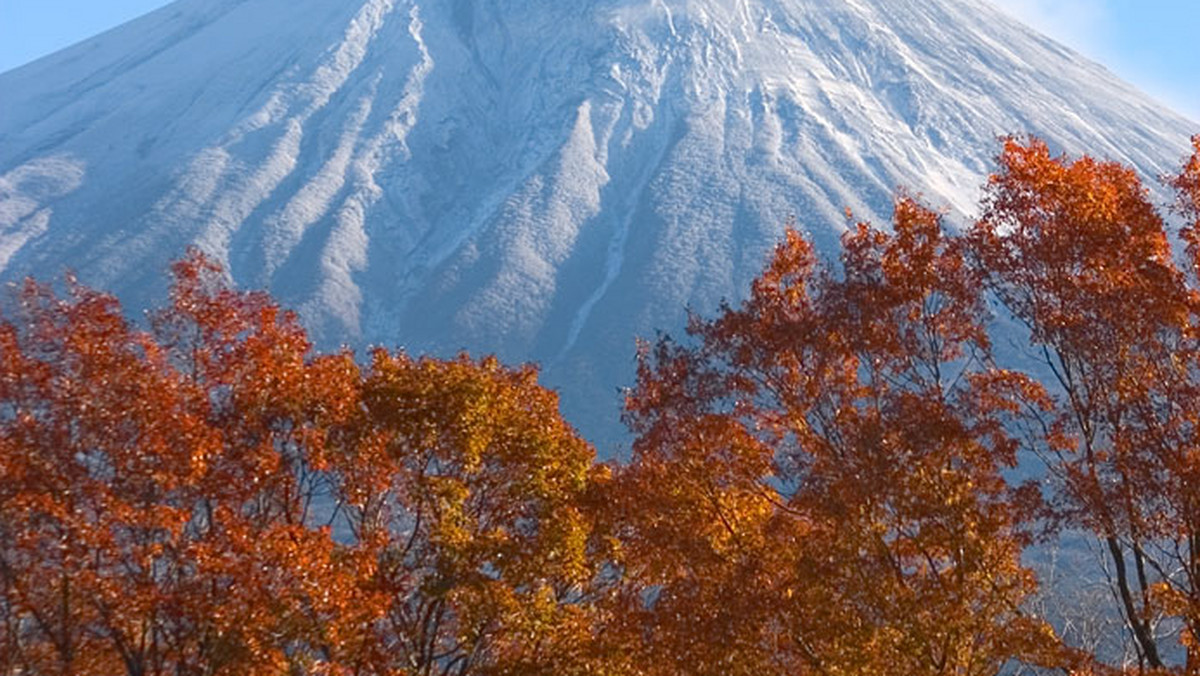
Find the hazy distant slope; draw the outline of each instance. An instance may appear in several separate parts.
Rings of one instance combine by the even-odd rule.
[[[790,213],[831,251],[849,206],[862,216],[885,220],[894,188],[903,184],[958,212],[971,209],[1001,134],[1033,131],[1070,150],[1086,150],[1131,162],[1150,177],[1172,170],[1199,126],[1165,110],[1101,68],[972,0],[182,0],[137,21],[0,77],[0,269],[6,278],[71,268],[139,305],[161,292],[164,264],[193,241],[228,263],[240,284],[268,287],[298,309],[325,342],[402,344],[421,351],[495,351],[507,360],[540,360],[584,427],[616,414],[613,390],[632,374],[633,337],[679,326],[686,305],[705,312],[743,292]]]

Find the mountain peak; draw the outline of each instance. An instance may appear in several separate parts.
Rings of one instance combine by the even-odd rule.
[[[463,348],[545,363],[550,382],[563,388],[569,413],[614,421],[616,412],[593,408],[632,373],[633,337],[680,326],[687,306],[704,312],[742,294],[791,214],[827,252],[845,226],[843,210],[885,221],[895,189],[903,185],[959,216],[970,214],[1002,134],[1034,133],[1067,150],[1092,152],[1128,162],[1151,177],[1170,171],[1186,151],[1191,125],[1095,65],[975,0],[356,0],[182,0],[132,23],[0,77],[0,269],[7,278],[74,267],[87,282],[112,289],[135,306],[163,293],[165,263],[194,242],[226,264],[239,284],[270,287],[327,342],[399,344],[442,353]]]

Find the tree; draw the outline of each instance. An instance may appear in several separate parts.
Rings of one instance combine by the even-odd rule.
[[[117,301],[68,280],[65,299],[30,281],[19,292],[17,315],[0,325],[0,606],[4,624],[2,657],[6,673],[256,673],[278,671],[302,658],[307,643],[317,641],[327,590],[338,590],[333,547],[324,533],[307,527],[304,513],[313,492],[301,464],[310,443],[308,409],[315,404],[305,393],[307,343],[294,317],[281,313],[264,295],[235,293],[212,284],[218,271],[197,254],[176,263],[172,305],[158,317],[160,336],[137,330],[121,317]]]
[[[1101,543],[1113,574],[1112,587],[1141,668],[1162,669],[1169,665],[1155,630],[1165,617],[1183,620],[1188,674],[1200,669],[1197,639],[1200,628],[1200,457],[1197,453],[1200,382],[1196,287],[1176,265],[1164,222],[1133,171],[1116,163],[1053,156],[1043,142],[1008,140],[1000,157],[1000,171],[990,179],[983,216],[969,234],[973,255],[988,288],[1012,316],[1026,327],[1033,356],[1052,382],[1054,414],[1035,418],[1043,433],[1039,444],[1057,481],[1056,504],[1067,524],[1091,532]],[[1195,140],[1197,151],[1175,182],[1186,214],[1197,216],[1200,139]],[[1195,255],[1195,226],[1183,232]]]
[[[585,598],[595,567],[589,556],[590,527],[579,507],[593,470],[593,452],[558,415],[557,396],[538,385],[535,369],[507,370],[492,358],[476,362],[464,356],[450,361],[418,359],[377,349],[359,388],[361,405],[353,419],[339,431],[333,465],[337,478],[336,492],[359,558],[370,562],[359,582],[377,600],[381,613],[364,628],[359,652],[341,658],[358,673],[466,674],[581,674],[591,625]]]
[[[1010,660],[1067,665],[1074,657],[1059,650],[1048,626],[1021,610],[1036,581],[1020,560],[1037,500],[1033,492],[1009,486],[1001,473],[1016,463],[1017,444],[1004,425],[1023,402],[1043,396],[1034,381],[990,366],[983,300],[959,242],[943,235],[939,217],[908,197],[897,201],[893,235],[862,224],[845,236],[841,277],[818,265],[810,244],[791,229],[741,308],[727,308],[713,321],[694,319],[689,330],[697,343],[683,346],[665,340],[641,354],[638,384],[628,398],[627,417],[636,437],[633,460],[614,480],[625,575],[645,601],[631,641],[641,644],[648,674],[996,674]]]
[[[316,356],[294,315],[281,311],[266,295],[230,290],[219,267],[195,251],[175,264],[171,304],[153,315],[151,331],[141,331],[122,318],[117,301],[68,279],[64,298],[45,286],[26,282],[0,327],[0,674],[439,674],[568,673],[561,665],[582,663],[590,617],[582,601],[593,569],[587,548],[590,530],[574,502],[589,486],[593,451],[559,418],[556,396],[538,386],[534,369],[508,370],[491,360],[414,360],[380,350],[365,372],[347,352]]]
[[[983,215],[965,235],[947,233],[939,216],[908,195],[898,198],[890,233],[860,223],[844,236],[839,266],[822,265],[809,243],[791,227],[741,305],[690,322],[688,341],[640,346],[637,386],[628,393],[625,418],[635,437],[630,461],[596,465],[593,450],[559,415],[557,396],[539,385],[535,367],[505,368],[493,358],[441,360],[376,349],[364,365],[350,351],[316,354],[298,320],[264,294],[233,291],[220,267],[194,250],[174,265],[170,302],[142,329],[123,318],[117,301],[69,279],[58,289],[28,281],[0,316],[0,674],[209,674],[689,676],[755,674],[994,676],[1016,666],[1076,674],[1200,672],[1200,136],[1193,155],[1174,180],[1188,265],[1177,266],[1167,226],[1134,173],[1116,163],[1053,156],[1041,141],[1007,141],[985,196]],[[1074,597],[1047,602],[1022,558],[1037,535],[1064,537],[1089,532],[1101,546],[1118,616],[1137,657],[1133,666],[1064,646],[1035,608],[1096,603]],[[998,365],[987,329],[992,304],[1025,329],[1026,360]],[[1031,451],[1045,460],[1048,481],[1016,484],[1009,472]],[[1178,626],[1181,649],[1163,638]]]

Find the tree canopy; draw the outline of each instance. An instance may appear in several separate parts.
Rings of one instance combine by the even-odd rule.
[[[157,675],[251,674],[691,676],[751,674],[994,676],[1003,673],[1186,674],[1200,671],[1200,143],[1170,184],[1179,198],[1170,209],[1157,209],[1135,172],[1116,163],[1055,155],[1039,140],[1006,140],[975,223],[960,232],[914,196],[898,196],[890,228],[854,223],[835,263],[823,263],[806,238],[790,226],[743,302],[690,321],[687,337],[640,345],[637,380],[625,399],[632,457],[603,463],[559,413],[557,395],[539,384],[535,366],[506,367],[493,358],[433,359],[380,348],[362,362],[352,352],[316,352],[297,318],[264,294],[233,289],[219,266],[196,250],[175,263],[169,301],[140,324],[126,318],[117,300],[68,278],[58,286],[29,281],[14,289],[0,316],[0,674]],[[1097,582],[1110,592],[1099,605],[1045,579],[1030,553],[1078,541],[1095,542]],[[1058,594],[1057,604],[1117,619],[1105,636],[1086,638],[1043,610],[1045,597]],[[1032,465],[1041,473],[1021,482],[1015,469]]]

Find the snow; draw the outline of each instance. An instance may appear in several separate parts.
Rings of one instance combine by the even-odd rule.
[[[54,209],[43,204],[77,189],[81,185],[85,175],[85,165],[80,161],[61,156],[48,156],[27,162],[0,176],[0,271],[6,266],[11,257],[29,241],[43,234],[48,228]]]
[[[548,382],[562,389],[568,415],[594,436],[611,429],[619,402],[613,391],[631,380],[634,337],[681,329],[687,307],[710,314],[721,300],[741,297],[791,214],[831,256],[850,207],[857,217],[886,221],[895,189],[904,185],[959,220],[970,215],[1002,134],[1033,132],[1057,147],[1126,161],[1151,178],[1174,171],[1199,125],[1159,106],[1103,69],[975,0],[180,0],[148,16],[0,77],[0,279],[50,275],[67,266],[139,307],[163,297],[165,264],[195,243],[225,262],[239,284],[268,287],[302,315],[324,345],[384,343],[445,354],[462,348],[544,363]]]

